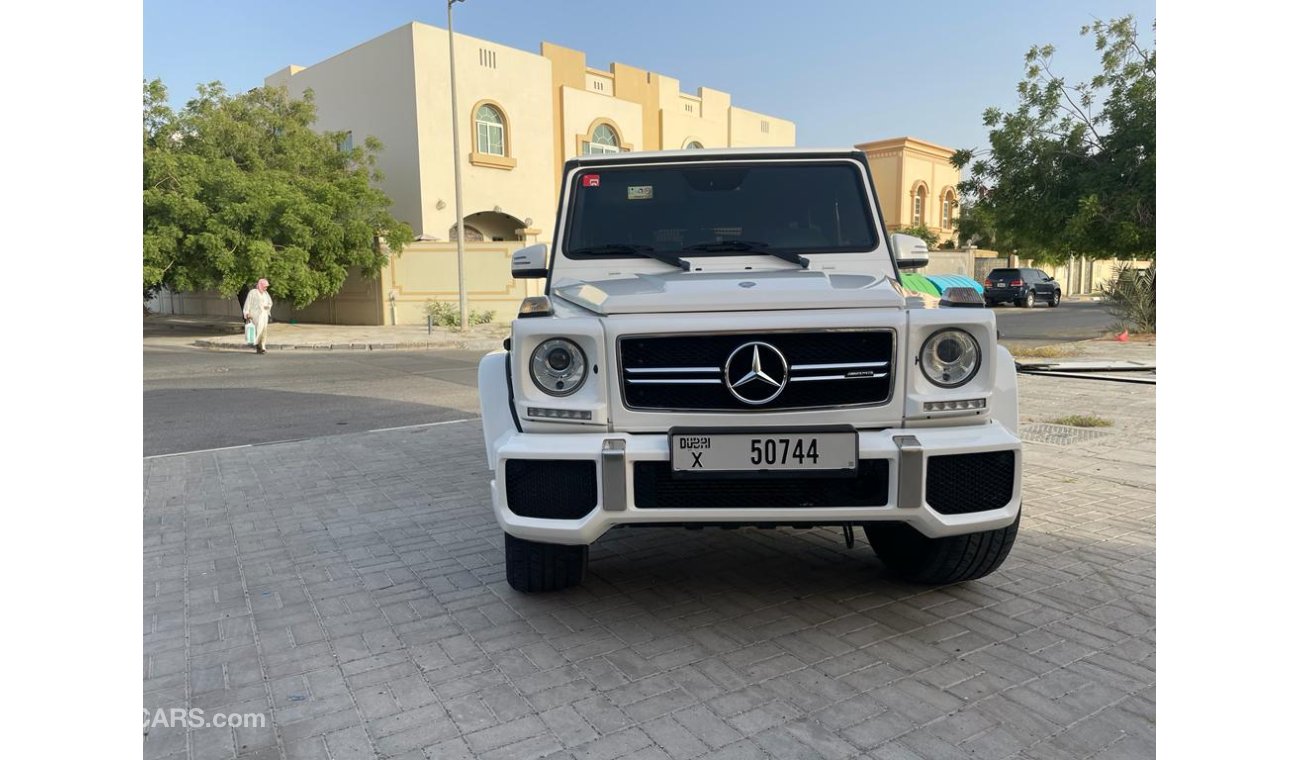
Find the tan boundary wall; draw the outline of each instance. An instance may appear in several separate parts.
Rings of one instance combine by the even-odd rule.
[[[441,302],[458,305],[457,256],[456,244],[448,242],[416,242],[407,246],[399,256],[392,256],[382,276],[383,308],[383,324],[424,324],[426,303]],[[465,243],[465,283],[470,310],[494,311],[494,322],[508,323],[517,315],[519,303],[526,297],[543,294],[544,280],[515,280],[511,274],[511,256],[523,245],[517,241]]]
[[[1000,258],[998,251],[970,248],[966,249],[948,249],[932,250],[928,252],[930,263],[918,271],[924,275],[940,275],[944,274],[961,275],[975,279],[981,279],[984,269],[976,263],[981,260]]]
[[[391,256],[379,279],[365,278],[355,272],[350,274],[338,296],[317,301],[302,309],[295,309],[288,302],[277,302],[272,313],[273,320],[285,322],[364,325],[425,324],[425,304],[435,301],[459,305],[455,243],[416,242],[407,246],[401,254]],[[508,323],[516,316],[520,301],[527,296],[543,294],[544,280],[515,280],[511,275],[511,256],[523,244],[512,242],[465,243],[466,286],[471,311],[493,311],[495,322]],[[234,297],[224,298],[214,291],[175,293],[164,290],[149,303],[150,311],[160,314],[228,317],[237,320],[241,315],[241,307]]]
[[[1054,278],[1061,284],[1063,293],[1067,295],[1083,295],[1100,293],[1103,286],[1112,280],[1118,270],[1125,266],[1130,266],[1137,269],[1145,269],[1151,266],[1153,262],[1146,260],[1129,260],[1107,259],[1088,260],[1078,258],[1058,265],[1046,264],[1036,264],[1031,260],[1021,260],[1019,264],[1012,265],[1038,268]]]

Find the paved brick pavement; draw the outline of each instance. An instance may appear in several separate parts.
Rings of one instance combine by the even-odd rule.
[[[1150,758],[1155,745],[1154,387],[1028,376],[1021,381],[1025,420],[1094,412],[1117,422],[1104,436],[1063,446],[1027,443],[1024,517],[1018,543],[1001,571],[982,581],[933,590],[890,580],[864,542],[845,550],[838,530],[625,530],[610,533],[593,547],[590,580],[581,588],[554,595],[520,596],[505,584],[501,535],[490,514],[479,427],[472,422],[180,456],[145,461],[144,701],[146,708],[192,707],[215,713],[264,713],[266,728],[150,728],[143,739],[145,758],[755,758]]]

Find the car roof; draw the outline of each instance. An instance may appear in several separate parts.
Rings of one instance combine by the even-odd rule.
[[[841,148],[803,148],[787,147],[775,148],[751,147],[744,148],[686,149],[678,150],[626,152],[614,154],[596,154],[573,157],[566,161],[566,166],[617,165],[668,161],[735,160],[739,159],[814,158],[865,158],[865,154],[860,150]]]

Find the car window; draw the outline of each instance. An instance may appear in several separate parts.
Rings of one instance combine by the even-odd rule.
[[[624,246],[695,256],[740,255],[764,247],[795,252],[839,253],[876,250],[878,242],[860,169],[850,162],[730,164],[595,167],[575,173],[572,210],[565,242],[565,255],[575,258],[627,255],[595,249]]]
[[[1020,271],[1016,269],[995,269],[991,271],[988,277],[992,279],[1014,279],[1020,276]]]

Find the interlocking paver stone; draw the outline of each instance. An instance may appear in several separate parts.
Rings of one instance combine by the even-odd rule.
[[[480,435],[476,423],[350,435],[146,460],[144,504],[144,702],[147,707],[266,713],[266,728],[155,728],[143,738],[146,758],[244,758],[670,757],[1152,757],[1155,711],[1154,391],[1150,387],[1044,377],[1023,377],[1022,414],[1032,423],[1075,412],[1099,414],[1115,422],[1104,437],[1065,445],[1026,443],[1020,540],[1001,571],[981,581],[934,590],[891,580],[868,547],[844,548],[838,530],[615,531],[592,546],[589,579],[581,588],[543,596],[518,595],[505,584],[500,531],[491,515]]]

